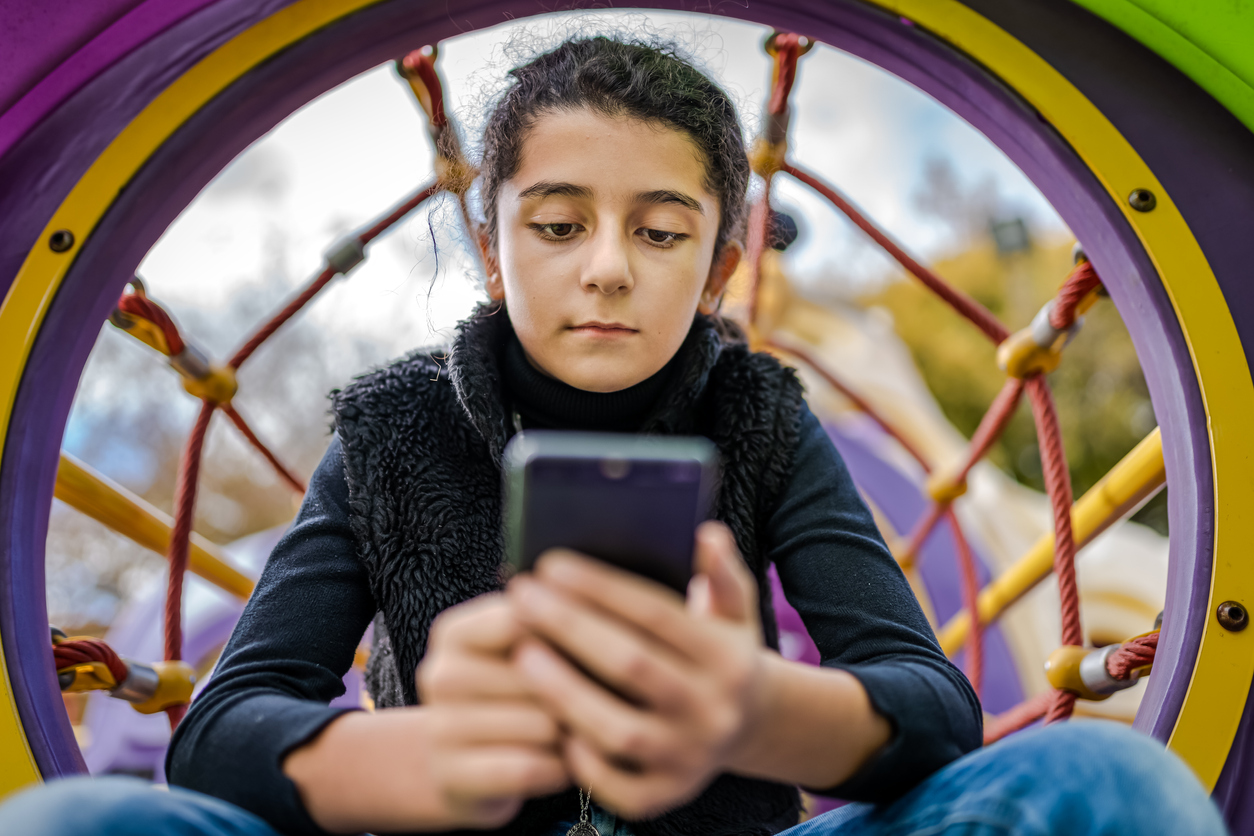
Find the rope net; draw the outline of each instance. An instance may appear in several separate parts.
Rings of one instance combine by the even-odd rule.
[[[772,86],[762,133],[755,144],[750,160],[764,187],[751,213],[747,235],[751,334],[757,321],[761,262],[768,235],[771,187],[775,174],[787,174],[821,195],[911,275],[999,347],[999,363],[1009,377],[989,407],[969,443],[966,456],[955,472],[938,474],[901,431],[807,351],[767,336],[760,344],[790,356],[808,366],[902,446],[928,476],[928,492],[933,500],[895,556],[905,571],[914,568],[923,547],[943,519],[953,534],[964,607],[972,623],[966,643],[966,672],[978,696],[982,682],[983,654],[976,559],[952,503],[965,492],[968,474],[1002,435],[1026,393],[1037,431],[1046,486],[1054,517],[1054,572],[1059,584],[1063,645],[1079,647],[1084,643],[1075,570],[1076,545],[1072,530],[1073,493],[1058,416],[1045,374],[1057,365],[1063,347],[1078,326],[1079,318],[1102,290],[1099,276],[1087,259],[1081,258],[1032,326],[1014,334],[992,312],[915,259],[838,190],[788,158],[788,98],[796,80],[798,59],[807,51],[810,42],[793,34],[775,33],[765,45],[774,60]],[[1071,715],[1078,694],[1057,688],[1028,700],[988,723],[986,744],[1043,718],[1049,724]],[[1146,671],[1152,663],[1158,635],[1130,640],[1107,659],[1106,671],[1113,679],[1128,681],[1133,670]]]
[[[964,607],[973,625],[966,641],[966,672],[978,695],[982,684],[983,642],[977,602],[980,591],[976,558],[952,504],[965,493],[968,474],[998,440],[1026,393],[1037,429],[1046,484],[1054,516],[1055,543],[1053,569],[1060,586],[1063,646],[1083,644],[1074,564],[1076,548],[1071,526],[1072,487],[1056,411],[1044,374],[1056,366],[1061,349],[1102,287],[1098,276],[1087,260],[1081,260],[1030,329],[1013,334],[992,312],[915,259],[835,188],[788,159],[789,96],[796,82],[798,61],[815,43],[797,34],[777,32],[764,45],[773,59],[773,77],[763,130],[752,149],[750,161],[764,187],[751,208],[746,237],[750,332],[759,345],[790,356],[811,369],[894,439],[927,475],[931,503],[895,555],[905,571],[915,567],[924,546],[943,519],[954,539]],[[872,405],[803,348],[755,334],[762,257],[770,238],[772,180],[779,173],[787,174],[824,197],[919,282],[953,308],[997,346],[1007,381],[984,415],[957,470],[937,474],[916,446]],[[303,493],[306,487],[256,434],[230,402],[236,391],[235,372],[272,336],[316,298],[336,277],[347,274],[366,258],[366,247],[435,195],[444,191],[456,196],[467,229],[473,228],[464,195],[476,171],[463,155],[444,106],[443,86],[435,66],[438,49],[424,46],[396,62],[397,72],[407,81],[426,116],[436,156],[436,177],[371,223],[334,244],[321,269],[297,295],[251,333],[225,365],[215,365],[184,338],[172,317],[148,295],[137,277],[119,300],[110,321],[168,357],[170,364],[183,376],[185,389],[203,402],[180,459],[173,525],[168,553],[169,573],[164,622],[164,659],[179,660],[182,654],[181,604],[203,447],[214,414],[220,410],[292,490]],[[989,722],[985,737],[987,744],[1042,718],[1051,723],[1071,715],[1077,694],[1069,690],[1053,690],[1032,698]],[[59,671],[84,663],[103,662],[118,683],[125,681],[128,667],[103,641],[76,639],[55,642],[54,654]],[[1158,632],[1129,641],[1106,659],[1106,670],[1114,680],[1128,681],[1152,666]],[[172,728],[176,727],[186,710],[186,703],[165,707]]]

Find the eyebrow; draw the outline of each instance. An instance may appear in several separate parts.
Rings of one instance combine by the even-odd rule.
[[[588,199],[592,197],[592,192],[590,188],[569,183],[542,181],[523,190],[519,195],[520,199],[545,198],[555,196],[562,196],[575,198]]]
[[[540,181],[519,192],[519,198],[523,200],[532,199],[543,199],[548,197],[559,196],[581,199],[590,199],[593,195],[592,189],[588,187],[564,182]],[[676,204],[704,216],[704,209],[698,201],[682,192],[666,189],[638,193],[635,197],[636,202],[651,204]]]
[[[664,189],[645,192],[636,195],[636,201],[653,204],[676,204],[702,215],[704,215],[704,211],[699,202],[687,195],[677,191]]]

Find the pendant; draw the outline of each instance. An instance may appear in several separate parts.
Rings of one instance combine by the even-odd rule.
[[[580,820],[568,830],[566,836],[601,836],[598,830],[589,821],[590,813],[591,791],[580,788],[579,792],[580,810]]]

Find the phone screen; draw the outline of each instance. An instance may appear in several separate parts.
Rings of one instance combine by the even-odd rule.
[[[568,547],[650,578],[684,593],[691,575],[695,527],[708,517],[712,483],[716,470],[714,446],[704,439],[672,438],[661,439],[574,433],[533,432],[517,435],[523,455],[506,455],[510,475],[506,517],[512,564],[519,570],[528,569],[547,548]]]

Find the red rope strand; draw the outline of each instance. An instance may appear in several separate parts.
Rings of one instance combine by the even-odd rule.
[[[796,79],[798,60],[802,52],[800,36],[794,33],[778,33],[772,40],[776,51],[775,70],[775,81],[767,109],[770,114],[779,116],[788,109],[788,100]]]
[[[1106,667],[1109,674],[1116,680],[1125,680],[1130,679],[1134,670],[1152,665],[1154,661],[1159,640],[1159,632],[1153,632],[1148,635],[1131,639],[1125,642],[1106,659]]]
[[[160,306],[139,292],[122,293],[116,306],[121,313],[134,317],[149,320],[161,330],[166,341],[171,356],[175,356],[183,352],[186,347],[177,326],[167,312]]]
[[[1090,262],[1083,260],[1076,265],[1058,292],[1055,303],[1050,315],[1050,325],[1060,331],[1065,331],[1075,323],[1077,316],[1077,308],[1081,301],[1091,292],[1101,286],[1101,282]]]
[[[992,446],[1003,433],[1014,415],[1024,390],[1024,381],[1009,377],[988,409],[970,440],[967,457],[956,477],[958,481],[964,481],[976,464],[985,457]]]
[[[236,369],[271,336],[316,296],[338,273],[334,266],[326,266],[306,288],[268,321],[238,349],[227,365]],[[385,216],[357,237],[363,249],[368,244],[439,190],[439,184],[431,183],[419,190],[397,206]]]
[[[54,663],[55,669],[59,671],[72,666],[102,662],[119,685],[125,681],[129,674],[129,667],[108,644],[101,640],[92,638],[76,638],[58,643],[53,647]]]
[[[830,201],[860,229],[878,244],[904,268],[971,322],[996,344],[1001,343],[1009,336],[1009,331],[992,313],[970,296],[955,288],[910,256],[836,190],[815,176],[791,163],[785,162],[780,169],[814,189]]]
[[[169,580],[166,599],[164,657],[167,661],[180,660],[182,655],[181,605],[183,582],[187,567],[197,488],[199,470],[205,437],[212,416],[218,404],[203,400],[202,406],[188,439],[182,456],[175,496],[175,515],[170,537],[169,559]],[[167,709],[172,730],[176,727],[185,711],[184,705]]]
[[[443,188],[439,182],[432,182],[420,188],[398,204],[387,214],[370,227],[361,233],[358,237],[363,248],[406,216]]]
[[[901,446],[920,466],[926,474],[931,472],[931,467],[920,451],[893,425],[868,402],[839,379],[822,363],[806,350],[783,344],[773,339],[767,339],[766,345],[791,355],[802,361],[853,404],[857,409],[866,415]]]
[[[221,407],[224,413],[244,436],[269,462],[276,471],[293,489],[302,494],[306,491],[305,485],[286,468],[269,448],[257,437],[243,418],[230,403]]]
[[[947,507],[946,514],[955,541],[957,562],[961,578],[963,605],[969,614],[971,625],[967,643],[966,672],[978,699],[982,694],[983,658],[982,626],[979,619],[978,600],[980,585],[976,567],[976,560],[952,507]]]
[[[1045,484],[1054,511],[1055,525],[1055,547],[1054,570],[1059,586],[1062,627],[1061,644],[1080,646],[1084,643],[1080,619],[1078,589],[1075,571],[1075,544],[1072,531],[1071,512],[1073,497],[1070,476],[1053,398],[1047,383],[1041,375],[1035,375],[1027,380],[1027,388],[1038,433]],[[1046,716],[1046,723],[1056,722],[1069,716],[1074,707],[1075,695],[1060,691]]]
[[[984,729],[984,745],[990,745],[1005,737],[1030,725],[1043,717],[1055,699],[1056,692],[1051,690],[1038,695],[1027,700],[995,717]]]

